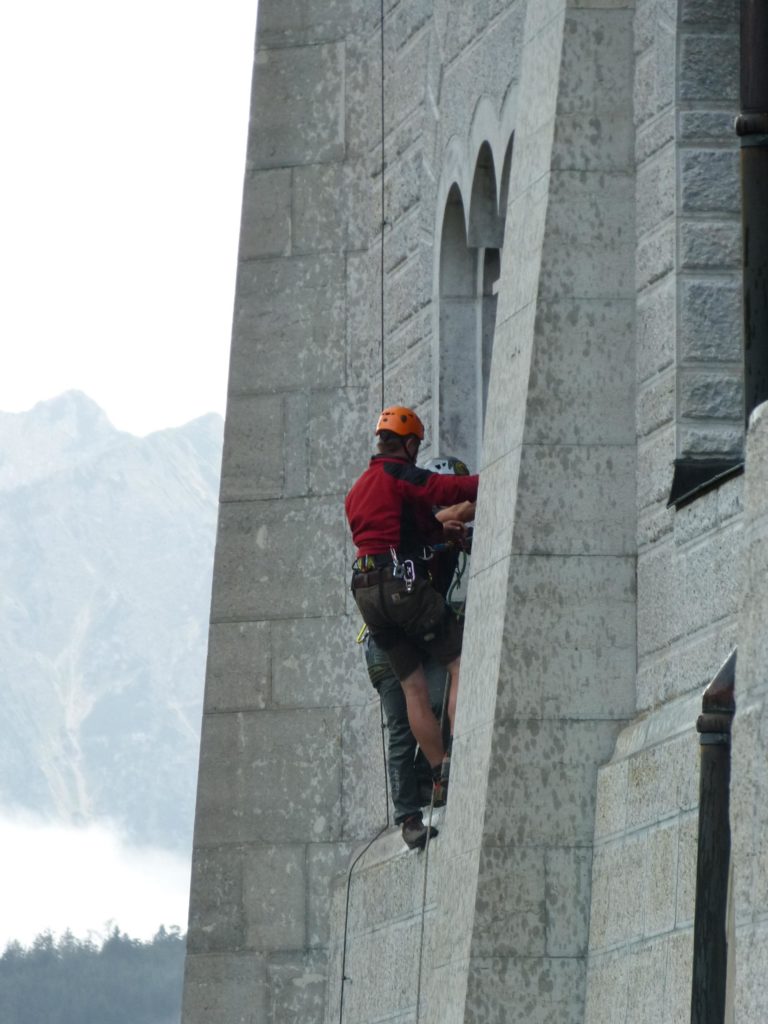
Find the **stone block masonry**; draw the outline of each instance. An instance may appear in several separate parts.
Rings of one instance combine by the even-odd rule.
[[[702,690],[739,637],[745,688],[736,727],[736,925],[748,954],[734,990],[737,1024],[761,1022],[766,924],[761,801],[762,499],[768,466],[760,418],[752,429],[745,520],[743,478],[735,478],[678,512],[667,508],[674,460],[741,452],[740,235],[734,137],[738,4],[726,0],[385,0],[383,43],[379,0],[260,0],[237,278],[193,865],[183,1024],[405,1024],[670,1024],[688,1020],[696,847],[698,746],[694,730]],[[354,639],[360,625],[348,586],[351,546],[343,515],[343,495],[366,462],[383,388],[384,398],[414,406],[427,424],[429,455],[445,437],[476,438],[481,484],[470,577],[450,798],[428,857],[406,851],[396,830],[385,830],[355,866],[346,903],[349,865],[387,822],[378,705]],[[472,405],[472,427],[461,433],[463,406],[447,399],[449,379]],[[488,350],[475,360],[478,321]]]

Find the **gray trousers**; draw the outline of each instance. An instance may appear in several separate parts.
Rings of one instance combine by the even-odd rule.
[[[399,824],[408,817],[418,813],[431,799],[432,776],[429,765],[417,745],[409,727],[405,697],[401,685],[390,664],[386,654],[369,635],[366,642],[365,657],[369,676],[380,697],[388,734],[387,747],[387,761],[392,800],[395,812],[395,823]],[[430,702],[437,719],[440,720],[447,677],[447,670],[437,662],[431,659],[424,663],[429,689]],[[446,715],[444,737],[448,735],[449,728]]]

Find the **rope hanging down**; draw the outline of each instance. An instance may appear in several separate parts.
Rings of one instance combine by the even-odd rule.
[[[381,145],[380,188],[381,222],[380,227],[380,390],[380,408],[385,408],[385,386],[384,382],[385,366],[385,327],[384,304],[384,232],[386,223],[385,212],[385,83],[385,47],[384,24],[384,0],[380,0],[380,101]]]

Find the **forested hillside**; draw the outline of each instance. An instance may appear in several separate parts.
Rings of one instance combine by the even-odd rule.
[[[177,929],[160,929],[152,940],[146,943],[134,940],[115,928],[103,944],[78,940],[68,933],[56,942],[49,933],[38,936],[29,948],[11,943],[0,959],[0,1021],[4,1024],[179,1024],[185,940]]]

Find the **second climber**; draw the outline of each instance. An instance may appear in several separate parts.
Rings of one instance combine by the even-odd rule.
[[[432,546],[461,539],[465,527],[458,521],[439,522],[433,512],[434,507],[476,500],[479,481],[478,475],[448,476],[418,468],[415,463],[425,430],[419,417],[406,407],[392,406],[383,410],[376,425],[377,452],[345,498],[345,509],[356,550],[351,588],[359,611],[379,647],[385,652],[403,688],[411,729],[432,770],[436,786],[440,786],[442,764],[446,753],[439,727],[430,704],[427,681],[422,662],[429,654],[446,667],[450,678],[447,711],[452,735],[458,686],[462,635],[461,625],[429,578],[428,563]]]

